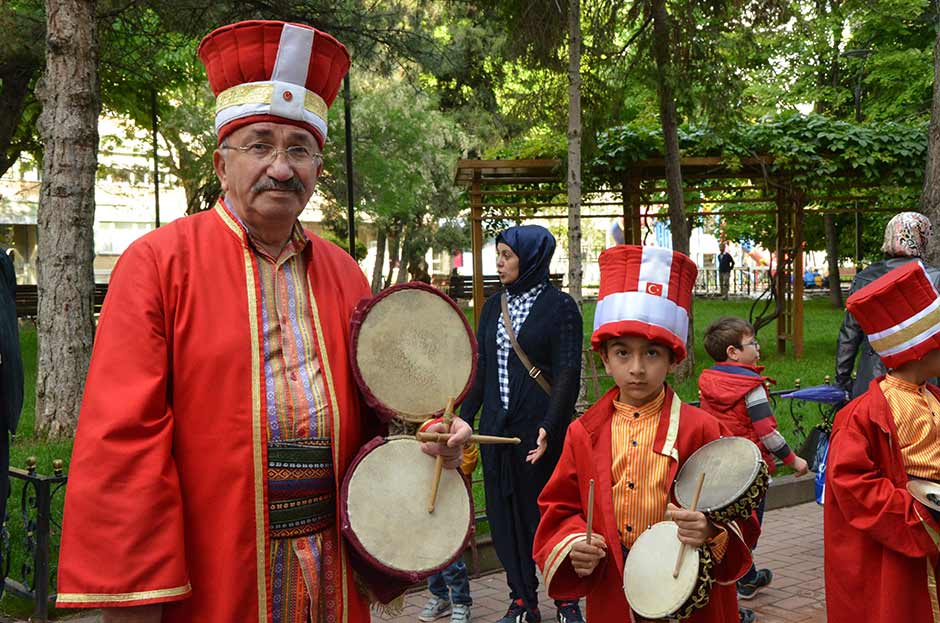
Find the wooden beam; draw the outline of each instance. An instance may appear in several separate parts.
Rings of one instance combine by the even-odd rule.
[[[482,261],[483,243],[482,212],[478,174],[475,174],[470,194],[471,214],[472,275],[473,279],[472,293],[474,322],[474,329],[478,328],[480,315],[484,301],[483,274]]]

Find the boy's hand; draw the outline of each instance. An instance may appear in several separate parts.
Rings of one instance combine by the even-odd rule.
[[[590,545],[583,541],[578,541],[573,544],[569,554],[569,558],[576,573],[580,577],[585,577],[591,574],[597,566],[600,561],[606,556],[606,543],[603,537],[598,534],[592,534],[592,539]]]
[[[807,463],[803,458],[797,456],[792,466],[795,471],[795,475],[798,477],[806,475],[809,471],[809,467]]]
[[[694,547],[700,547],[707,541],[715,537],[720,531],[699,511],[688,511],[669,502],[666,513],[666,519],[675,522],[678,526],[678,537],[681,542]]]

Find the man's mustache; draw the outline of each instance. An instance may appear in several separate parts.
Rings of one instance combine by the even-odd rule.
[[[280,191],[289,191],[301,193],[305,192],[305,186],[297,177],[293,177],[287,180],[283,181],[276,180],[270,177],[266,177],[252,186],[251,191],[254,193],[258,193],[275,190]]]

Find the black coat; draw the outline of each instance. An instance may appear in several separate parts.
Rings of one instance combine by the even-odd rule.
[[[494,473],[485,473],[495,468],[494,461],[487,461],[487,454],[505,452],[512,455],[509,464],[522,466],[528,452],[536,446],[539,428],[545,428],[548,434],[548,449],[545,456],[536,464],[535,484],[539,491],[550,476],[559,457],[567,428],[574,414],[580,383],[583,326],[580,311],[571,297],[552,286],[547,286],[536,299],[517,337],[522,348],[534,365],[540,368],[552,386],[551,397],[532,379],[514,351],[509,351],[509,408],[504,412],[500,403],[497,370],[496,324],[502,321],[500,303],[501,292],[490,297],[484,304],[478,327],[479,363],[473,385],[463,403],[460,414],[472,426],[476,412],[483,406],[477,429],[484,434],[495,434],[521,437],[522,443],[515,446],[484,446],[484,477],[488,476],[486,486],[507,484]]]
[[[23,403],[23,389],[24,379],[15,302],[16,280],[12,259],[4,250],[0,249],[0,413],[5,427],[11,434],[16,431]]]
[[[852,399],[868,390],[870,382],[876,377],[886,373],[886,369],[877,353],[873,350],[864,332],[852,314],[846,311],[837,341],[836,384],[849,393]],[[908,257],[893,257],[872,264],[856,275],[851,286],[850,295],[892,270],[918,258]],[[940,271],[934,268],[927,267],[927,274],[934,286],[940,290]],[[854,383],[851,377],[855,363],[858,355],[858,364]]]

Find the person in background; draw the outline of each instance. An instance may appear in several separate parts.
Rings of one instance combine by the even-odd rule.
[[[0,249],[0,416],[2,420],[0,435],[0,501],[0,522],[5,518],[6,504],[10,486],[8,473],[9,467],[10,439],[16,432],[23,404],[24,386],[24,375],[19,338],[17,312],[15,303],[16,285],[16,278],[13,261],[9,251]]]
[[[882,248],[885,258],[870,265],[856,275],[849,291],[850,295],[892,270],[909,262],[922,258],[926,251],[932,225],[926,216],[915,212],[903,212],[892,217],[886,226]],[[886,373],[883,363],[871,345],[859,322],[850,312],[846,310],[837,340],[836,369],[836,384],[854,398],[867,391],[872,379]],[[928,276],[934,287],[940,289],[940,270],[926,266]],[[856,368],[856,379],[852,379],[852,370]]]
[[[583,330],[581,313],[572,298],[549,283],[549,267],[555,248],[555,239],[548,230],[535,224],[508,228],[497,236],[497,268],[504,290],[490,297],[483,306],[477,329],[479,360],[474,382],[459,413],[470,424],[482,405],[478,428],[481,433],[520,437],[521,445],[485,445],[481,447],[487,515],[496,552],[506,572],[510,604],[500,623],[539,623],[541,619],[537,598],[538,580],[531,547],[539,520],[538,497],[558,461],[567,430],[574,415],[580,384]],[[579,623],[583,620],[577,600],[556,600],[556,617],[563,623]],[[513,346],[502,305],[520,350]],[[520,351],[530,363],[524,364]]]
[[[719,253],[716,259],[718,266],[718,271],[721,297],[725,300],[729,299],[730,276],[735,264],[734,260],[730,253],[726,252],[726,244],[723,242],[719,244]]]

